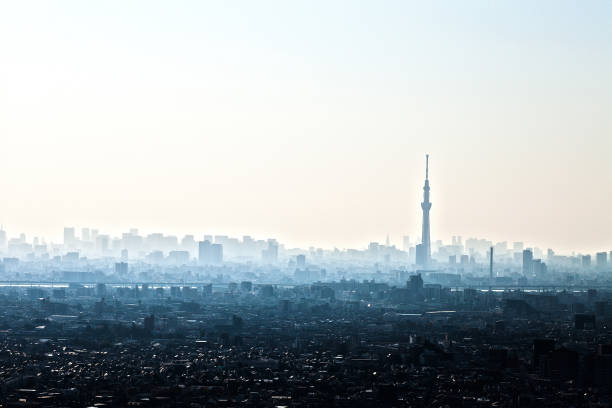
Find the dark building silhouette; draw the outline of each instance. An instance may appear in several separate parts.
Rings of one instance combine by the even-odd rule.
[[[411,292],[415,293],[419,293],[423,291],[424,283],[423,285],[423,280],[420,274],[418,274],[410,276],[410,280],[407,283],[408,288]]]
[[[527,276],[531,276],[533,273],[533,253],[531,249],[524,249],[522,255],[523,253],[522,260],[522,269],[523,275]]]
[[[538,368],[540,363],[541,358],[546,355],[550,352],[554,350],[555,341],[551,339],[535,339],[533,342],[533,357],[532,359],[534,367]]]
[[[153,314],[149,315],[151,316],[146,316],[144,319],[144,327],[147,332],[151,332],[154,330],[155,322],[155,318]]]
[[[579,330],[590,329],[594,329],[596,326],[596,320],[595,315],[591,314],[586,314],[578,313],[580,314],[575,314],[574,319],[575,325],[575,329]]]

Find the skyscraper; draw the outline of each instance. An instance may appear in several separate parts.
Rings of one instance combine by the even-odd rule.
[[[585,268],[589,268],[591,265],[591,255],[583,255],[582,258],[582,267]]]
[[[0,225],[0,250],[5,248],[6,246],[7,241],[6,238],[6,233]]]
[[[608,254],[605,252],[598,252],[596,255],[596,264],[598,268],[605,268],[607,265],[608,261],[607,256]]]
[[[74,246],[76,242],[75,229],[76,228],[70,227],[65,227],[64,230],[64,246],[70,248]]]
[[[268,263],[272,264],[277,262],[278,258],[278,243],[273,239],[269,239],[268,242],[268,248],[263,250],[262,251],[262,260],[264,263]]]
[[[409,251],[411,245],[410,244],[410,237],[408,236],[403,236],[403,245],[402,247],[403,251]]]
[[[522,263],[522,267],[523,275],[526,276],[531,276],[533,273],[533,252],[530,248],[523,250]]]
[[[211,241],[206,240],[199,242],[199,252],[198,256],[200,264],[205,265],[221,265],[223,262],[223,246],[220,244],[211,244]]]
[[[424,187],[424,200],[421,204],[423,212],[422,235],[422,240],[421,244],[417,245],[417,254],[416,252],[417,264],[424,266],[429,266],[431,258],[430,233],[430,227],[429,212],[431,208],[431,204],[429,200],[429,192],[430,190],[428,176],[428,159],[429,155],[426,155],[426,177]]]
[[[82,230],[81,237],[82,241],[89,242],[90,240],[90,229],[88,228],[82,228]]]

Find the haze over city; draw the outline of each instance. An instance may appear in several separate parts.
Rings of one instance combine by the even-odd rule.
[[[9,231],[61,242],[64,225],[93,226],[117,234],[132,227],[175,234],[219,234],[276,237],[294,246],[362,248],[372,241],[382,242],[388,233],[398,246],[403,235],[419,236],[423,154],[432,154],[432,239],[450,240],[453,235],[482,237],[497,241],[520,241],[565,252],[593,252],[612,247],[612,182],[611,54],[610,2],[541,1],[515,7],[514,2],[363,3],[341,2],[239,2],[224,4],[186,1],[176,8],[162,2],[58,2],[3,2],[0,6],[0,129],[2,140],[0,220]]]
[[[0,407],[279,408],[509,408],[612,408],[612,1],[527,0],[403,1],[320,1],[2,0],[0,8]]]

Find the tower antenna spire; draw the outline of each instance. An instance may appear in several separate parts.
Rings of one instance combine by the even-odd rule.
[[[428,179],[428,162],[429,154],[426,154],[426,179]]]

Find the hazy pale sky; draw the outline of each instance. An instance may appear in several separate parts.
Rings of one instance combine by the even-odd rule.
[[[523,240],[528,244],[567,250],[612,250],[612,1],[210,1],[13,1],[0,2],[0,221],[13,237],[22,231],[60,241],[62,226],[91,226],[115,233],[135,226],[146,232],[251,234],[260,237],[274,236],[292,245],[363,247],[370,241],[384,242],[387,232],[398,246],[402,235],[420,236],[424,154],[431,154],[432,239],[448,239],[453,235],[486,237],[495,240]]]

